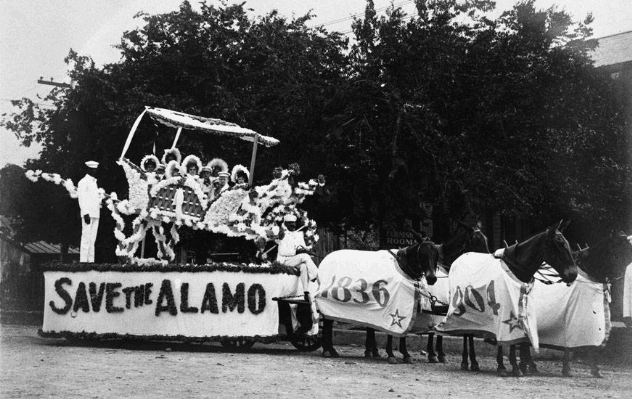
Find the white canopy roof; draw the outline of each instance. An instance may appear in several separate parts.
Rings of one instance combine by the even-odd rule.
[[[246,141],[253,142],[256,136],[259,144],[269,147],[279,144],[279,140],[272,137],[261,135],[250,129],[240,127],[236,124],[224,121],[219,119],[207,118],[161,108],[146,107],[146,112],[157,122],[170,127],[202,131],[216,134],[236,137]]]

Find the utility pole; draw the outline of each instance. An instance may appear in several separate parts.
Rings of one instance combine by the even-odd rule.
[[[58,82],[54,82],[52,77],[49,82],[44,80],[43,81],[43,77],[40,77],[40,78],[37,82],[40,84],[50,85],[53,86],[65,88],[70,88],[72,87],[71,84],[64,83]]]

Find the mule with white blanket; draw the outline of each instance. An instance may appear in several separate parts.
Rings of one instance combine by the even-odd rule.
[[[318,273],[320,284],[315,300],[318,308],[323,317],[323,333],[322,337],[323,357],[338,357],[332,341],[333,320],[353,323],[376,329],[398,337],[404,337],[413,326],[418,309],[421,279],[424,275],[428,284],[434,284],[436,280],[435,272],[438,258],[437,247],[429,240],[420,241],[404,249],[375,251],[340,250],[327,255],[320,264]],[[409,354],[400,348],[405,358],[410,358]],[[392,349],[387,348],[387,352],[392,356]]]
[[[425,311],[418,320],[423,332],[429,331],[428,335],[427,354],[429,363],[445,363],[445,354],[443,350],[443,336],[437,335],[436,339],[436,347],[433,347],[434,330],[431,328],[440,321],[446,313],[449,300],[449,290],[448,273],[453,262],[462,255],[469,252],[490,253],[487,238],[479,228],[470,226],[460,222],[459,227],[453,237],[437,247],[439,251],[439,266],[437,272],[437,283],[427,288],[430,295],[431,309]],[[471,369],[476,372],[479,368],[475,355],[472,335],[464,335],[461,368],[468,370],[468,356],[471,363]],[[432,306],[438,304],[443,306]]]
[[[499,345],[530,341],[535,349],[539,347],[535,309],[531,303],[532,299],[533,277],[544,261],[549,263],[559,274],[564,282],[571,283],[577,278],[577,268],[567,241],[559,229],[561,222],[527,240],[506,249],[500,259],[492,255],[473,253],[464,254],[454,262],[449,274],[450,292],[450,304],[447,316],[437,327],[437,331],[453,335],[469,334],[497,341]],[[511,365],[518,370],[515,356],[510,358]]]
[[[632,261],[632,247],[626,235],[618,234],[607,237],[592,247],[588,247],[575,253],[580,272],[576,281],[569,287],[554,282],[558,277],[549,267],[545,267],[540,277],[536,277],[533,295],[533,302],[537,311],[540,346],[564,350],[562,374],[570,377],[569,352],[573,350],[584,350],[591,367],[591,374],[598,379],[602,377],[597,364],[599,352],[607,343],[611,329],[608,282],[622,277],[628,264]],[[520,351],[521,355],[520,370],[524,373],[538,371],[530,358],[529,346],[521,343]]]

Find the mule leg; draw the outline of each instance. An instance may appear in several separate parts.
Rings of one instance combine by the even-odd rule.
[[[436,349],[438,356],[438,361],[441,363],[445,363],[445,354],[443,350],[443,346],[442,344],[443,340],[443,336],[439,335],[437,335],[436,340]]]
[[[430,363],[437,363],[437,356],[434,350],[433,341],[434,335],[435,334],[432,333],[428,334],[428,341],[427,345],[428,361]]]
[[[508,375],[507,370],[504,364],[503,346],[499,345],[497,347],[497,374],[501,377],[507,377]]]
[[[565,377],[571,377],[574,375],[571,373],[570,358],[570,352],[568,349],[564,348],[564,355],[562,358],[562,376]]]
[[[339,357],[339,355],[336,351],[333,346],[333,320],[323,319],[322,345],[323,349],[321,356],[326,358]]]
[[[375,330],[371,328],[366,328],[366,334],[367,332],[365,343],[365,357],[370,357],[379,358],[381,357],[378,350],[375,334]]]
[[[600,372],[598,365],[598,350],[595,348],[590,348],[588,354],[590,359],[591,375],[596,378],[603,378],[603,376]]]
[[[468,369],[468,359],[467,340],[467,336],[463,335],[463,346],[462,355],[461,370],[463,370],[467,371]]]
[[[512,375],[516,377],[519,377],[523,375],[517,363],[516,352],[516,345],[515,344],[511,345],[510,344],[509,354],[509,358],[510,364],[512,368]]]
[[[468,335],[467,338],[469,342],[469,354],[471,366],[471,371],[480,371],[479,365],[476,359],[475,350],[474,346],[473,335]],[[466,338],[465,336],[464,339]]]
[[[400,342],[399,350],[402,355],[403,355],[403,359],[404,363],[410,364],[414,363],[413,362],[411,355],[407,352],[406,337],[404,336],[402,337],[401,337],[399,342]]]
[[[387,342],[386,349],[388,361],[389,364],[396,364],[397,360],[392,351],[393,338],[390,334],[387,337]]]
[[[532,358],[531,354],[530,345],[527,343],[521,343],[520,346],[520,360],[519,365],[520,369],[524,375],[535,374],[539,374],[539,370],[538,370],[536,365]]]

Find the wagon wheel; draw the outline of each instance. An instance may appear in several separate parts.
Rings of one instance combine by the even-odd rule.
[[[247,338],[239,337],[234,338],[227,338],[220,341],[221,345],[225,348],[236,350],[243,350],[251,348],[254,345],[255,341],[251,339]]]
[[[321,338],[317,335],[298,334],[293,336],[290,341],[295,348],[302,352],[310,352],[315,350],[321,347]]]

